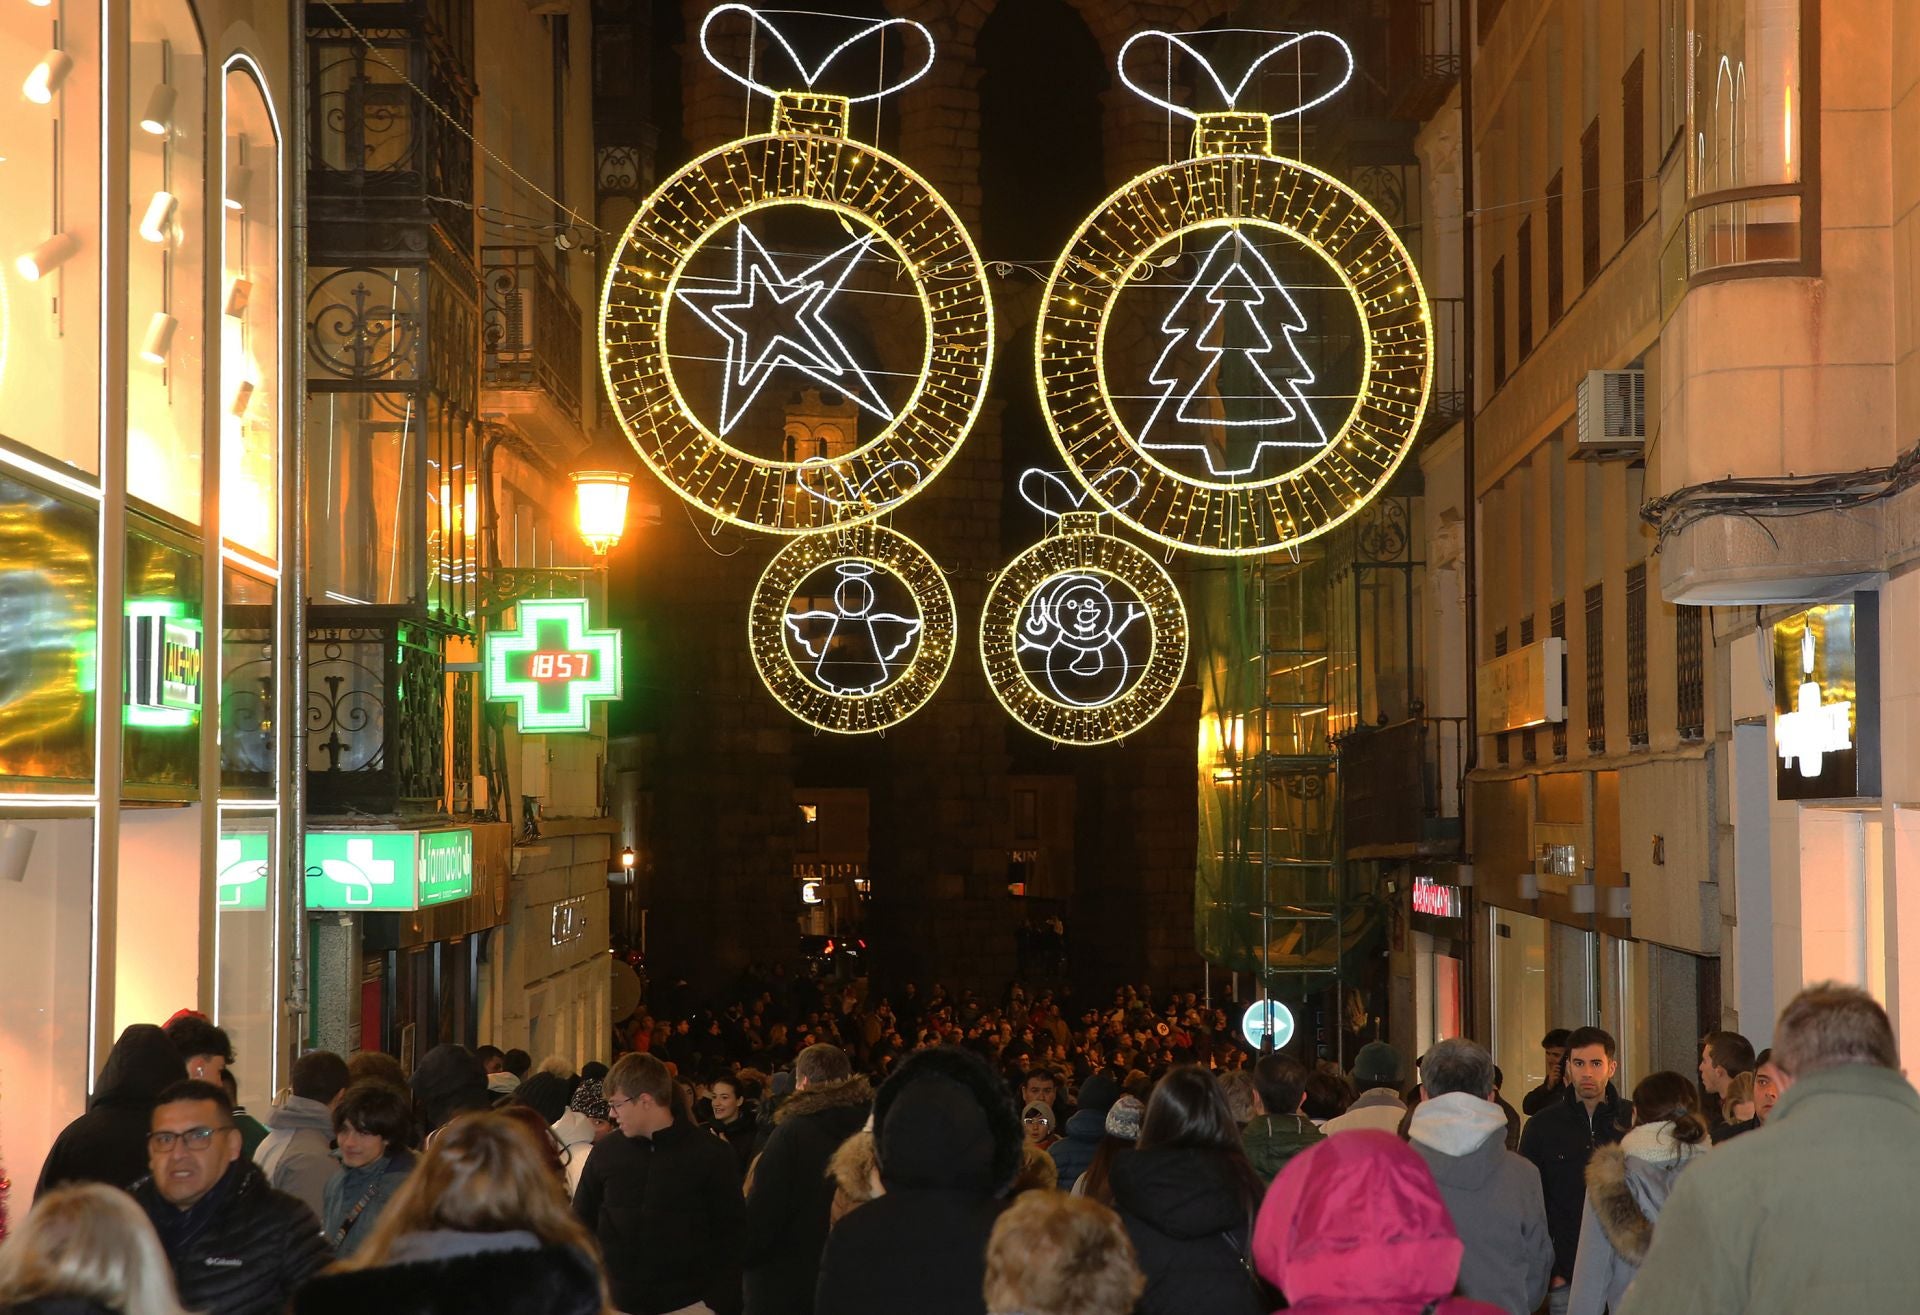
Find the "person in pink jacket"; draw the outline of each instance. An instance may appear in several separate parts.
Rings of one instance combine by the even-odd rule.
[[[1453,1296],[1464,1249],[1429,1169],[1416,1152],[1392,1134],[1360,1129],[1325,1140],[1294,1158],[1278,1176],[1263,1202],[1256,1221],[1252,1251],[1257,1271],[1285,1295],[1288,1310],[1303,1315],[1499,1315],[1497,1307]]]

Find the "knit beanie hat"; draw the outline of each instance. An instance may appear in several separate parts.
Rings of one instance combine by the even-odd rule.
[[[569,1102],[569,1108],[589,1118],[607,1122],[612,1120],[602,1081],[587,1079],[582,1081]]]
[[[1398,1087],[1403,1080],[1404,1074],[1401,1060],[1397,1051],[1387,1043],[1375,1041],[1362,1046],[1355,1058],[1353,1072],[1354,1085],[1361,1091],[1379,1087]]]
[[[1122,1095],[1108,1110],[1105,1122],[1105,1131],[1108,1135],[1132,1141],[1138,1140],[1146,1107],[1138,1098],[1130,1095]]]

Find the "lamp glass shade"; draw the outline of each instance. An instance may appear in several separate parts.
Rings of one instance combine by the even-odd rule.
[[[32,103],[45,105],[50,103],[74,67],[72,58],[60,49],[52,49],[30,70],[22,85],[22,95]]]
[[[146,109],[139,122],[140,129],[153,136],[165,136],[171,127],[171,120],[177,98],[176,90],[164,82],[156,85],[150,94]]]
[[[164,364],[167,359],[172,339],[178,326],[177,319],[166,312],[157,310],[150,318],[139,353],[140,358],[152,364]]]
[[[169,240],[174,219],[178,206],[177,198],[165,190],[160,190],[153,193],[138,230],[141,237],[151,243],[162,244]]]
[[[616,545],[624,533],[631,480],[631,475],[623,472],[597,470],[573,472],[572,478],[575,484],[579,531],[583,540],[596,555],[604,555]]]
[[[30,282],[37,281],[46,274],[57,267],[77,251],[79,246],[78,239],[68,233],[60,233],[52,236],[31,251],[17,257],[15,265],[22,278]]]

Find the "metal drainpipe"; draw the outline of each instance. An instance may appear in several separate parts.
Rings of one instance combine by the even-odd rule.
[[[1477,669],[1478,627],[1476,447],[1476,381],[1477,317],[1475,239],[1475,152],[1473,136],[1472,73],[1478,33],[1470,19],[1463,32],[1460,85],[1461,159],[1462,324],[1460,334],[1464,407],[1462,425],[1465,664],[1466,741],[1461,784],[1461,805],[1467,855],[1472,856],[1473,831],[1467,779],[1477,765],[1479,735],[1477,728]],[[1474,906],[1469,887],[1467,909],[1469,919],[1464,972],[1469,1017],[1478,1000],[1478,964],[1474,949]]]
[[[304,303],[283,293],[283,362],[290,367],[291,388],[285,389],[283,407],[293,413],[291,477],[282,483],[288,489],[282,537],[286,567],[282,577],[282,599],[289,626],[290,671],[284,665],[281,674],[281,718],[286,805],[279,820],[283,870],[291,874],[289,910],[282,910],[278,924],[290,934],[286,1009],[291,1035],[283,1039],[278,1058],[287,1062],[302,1050],[308,1006],[308,966],[305,948],[304,825],[307,807],[305,710],[308,678],[306,658],[308,569],[305,529],[307,438],[305,428],[306,366],[304,315],[288,316],[285,302]],[[308,69],[303,8],[293,8],[289,35],[292,76],[292,147],[285,166],[290,174],[292,205],[292,261],[283,288],[304,289],[308,257],[307,165],[309,154],[307,105]]]

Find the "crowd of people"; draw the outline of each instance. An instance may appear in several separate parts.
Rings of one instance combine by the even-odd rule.
[[[1788,1005],[1765,1052],[1730,1031],[1702,1038],[1697,1074],[1652,1073],[1621,1094],[1614,1038],[1594,1026],[1547,1034],[1545,1081],[1511,1106],[1487,1050],[1465,1037],[1441,1041],[1411,1064],[1379,1040],[1359,1048],[1350,1072],[1235,1048],[1220,1017],[1194,999],[1123,990],[1097,1011],[1017,990],[993,1005],[965,995],[787,1002],[766,991],[709,1014],[669,1010],[635,1020],[612,1067],[442,1044],[408,1073],[386,1054],[308,1052],[263,1122],[240,1105],[227,1034],[197,1013],[126,1029],[108,1058],[91,1103],[51,1148],[29,1213],[0,1248],[0,1313],[7,1315],[449,1315],[484,1308],[492,1315],[1253,1315],[1283,1309],[1330,1315],[1665,1315],[1669,1312],[1907,1311],[1920,1287],[1920,1257],[1898,1243],[1920,1218],[1907,1184],[1920,1166],[1920,1098],[1902,1074],[1888,1015],[1863,991],[1822,984]]]

